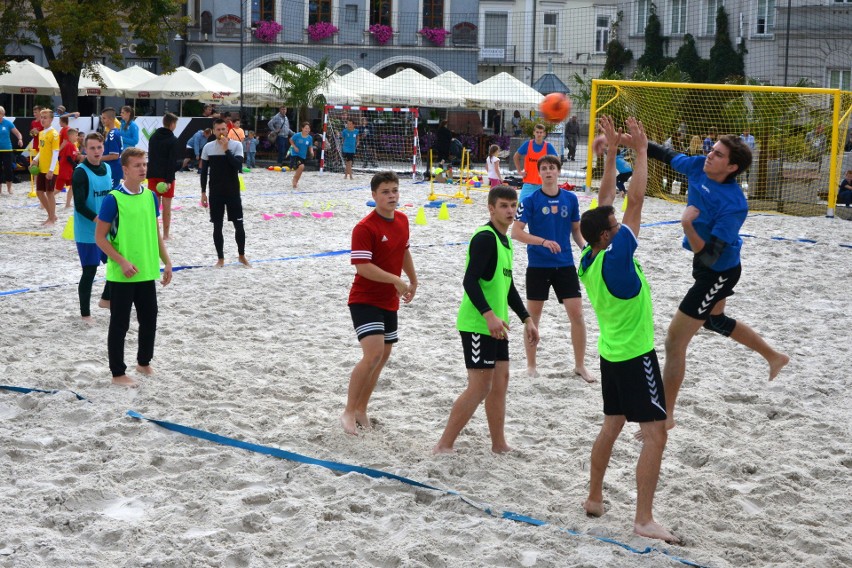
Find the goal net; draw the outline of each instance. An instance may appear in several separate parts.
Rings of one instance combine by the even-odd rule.
[[[344,132],[350,119],[358,132],[352,170],[369,171],[390,170],[415,176],[423,171],[418,136],[418,108],[403,108],[344,106],[330,105],[325,107],[323,130],[323,146],[321,154],[320,171],[344,172]]]
[[[741,136],[754,148],[752,166],[738,177],[752,210],[775,211],[796,215],[833,215],[839,182],[846,169],[852,168],[852,154],[843,153],[847,142],[852,93],[832,89],[595,80],[592,85],[590,139],[594,136],[595,117],[601,114],[611,115],[619,125],[630,115],[642,121],[650,140],[691,155],[704,155],[717,137],[725,134]],[[649,160],[648,195],[681,201],[686,200],[687,180],[668,166],[655,160]],[[591,152],[588,159],[586,185],[590,187],[601,177],[602,159],[595,163]]]

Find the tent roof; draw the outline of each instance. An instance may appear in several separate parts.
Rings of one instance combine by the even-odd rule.
[[[407,68],[388,77],[383,80],[383,87],[394,95],[387,102],[397,104],[443,108],[464,106],[465,102],[463,97],[433,82],[413,69]]]
[[[547,72],[538,78],[532,85],[533,89],[544,95],[555,93],[571,94],[570,88],[563,82],[552,72]]]
[[[344,75],[334,75],[333,80],[336,85],[358,95],[362,104],[391,104],[392,93],[387,90],[384,85],[384,80],[367,70],[359,67]]]
[[[129,88],[143,82],[157,77],[157,75],[143,68],[136,65],[132,65],[115,73],[125,82],[126,88]]]
[[[434,83],[435,83],[452,92],[464,96],[474,85],[452,71],[447,71],[429,80]]]
[[[234,96],[234,91],[230,87],[208,78],[185,67],[178,67],[175,71],[169,74],[162,75],[136,85],[126,90],[125,96],[129,98],[177,99],[197,99],[203,101],[219,101]]]
[[[240,73],[239,73],[223,63],[219,63],[200,72],[201,75],[214,80],[222,84],[230,87],[236,91],[239,91],[240,83]]]
[[[480,109],[507,110],[530,110],[537,109],[543,98],[541,94],[508,73],[502,72],[473,86],[467,96],[467,108]]]
[[[78,84],[78,96],[121,96],[125,88],[131,86],[128,80],[123,77],[116,71],[107,67],[98,61],[93,66],[100,75],[105,86],[103,87],[86,71],[81,75]]]
[[[49,95],[56,96],[60,95],[59,86],[52,72],[27,60],[19,62],[10,60],[8,64],[10,72],[0,76],[0,93],[35,95]]]

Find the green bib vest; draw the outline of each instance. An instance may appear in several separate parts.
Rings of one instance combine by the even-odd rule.
[[[585,287],[590,301],[596,314],[599,326],[598,350],[601,357],[611,362],[619,362],[629,360],[649,352],[654,348],[654,334],[653,311],[650,289],[639,264],[634,257],[633,262],[641,283],[640,291],[635,297],[628,299],[617,298],[611,294],[604,280],[602,270],[606,250],[600,251],[587,268],[583,270],[583,259],[592,252],[588,245],[581,255],[581,261],[578,265],[578,275]]]
[[[119,264],[109,258],[107,264],[106,280],[125,283],[157,280],[160,276],[160,264],[158,238],[158,223],[154,208],[155,201],[152,193],[146,188],[141,193],[132,195],[116,190],[110,192],[116,199],[119,223],[116,233],[111,242],[118,252],[139,270],[132,278],[125,277]]]
[[[487,231],[492,233],[496,242],[497,260],[495,272],[491,280],[479,279],[479,284],[489,305],[496,316],[504,321],[508,322],[508,294],[511,286],[513,255],[512,240],[508,239],[508,247],[503,245],[496,231],[488,225],[480,226],[475,232],[474,236],[481,232]],[[457,329],[460,331],[485,334],[489,333],[487,322],[485,318],[473,304],[465,291],[462,299],[457,318]],[[470,249],[468,249],[465,268],[470,263]]]

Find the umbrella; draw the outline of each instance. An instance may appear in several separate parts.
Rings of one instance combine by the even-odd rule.
[[[473,86],[472,84],[463,78],[451,71],[447,71],[431,79],[430,82],[435,83],[448,90],[459,95],[466,96],[467,94]]]
[[[126,80],[116,71],[111,69],[100,63],[95,63],[93,66],[100,75],[105,86],[103,87],[86,71],[81,75],[78,84],[78,96],[121,96],[125,87],[129,86]]]
[[[468,108],[503,110],[530,110],[537,109],[543,98],[541,94],[516,78],[508,73],[502,72],[473,86],[467,96]]]
[[[47,95],[56,96],[60,95],[59,85],[50,71],[29,61],[9,61],[8,64],[10,72],[0,76],[0,93],[17,94],[23,94],[25,98],[24,106],[27,107],[26,95]]]
[[[185,67],[178,67],[174,72],[156,77],[133,86],[125,91],[125,96],[133,98],[168,99],[193,99],[205,102],[216,102],[221,103],[238,94],[230,87],[208,78]]]
[[[433,82],[413,69],[407,68],[384,79],[384,87],[395,95],[389,102],[406,105],[437,108],[460,107],[465,106],[465,98]]]
[[[333,78],[333,82],[338,86],[359,96],[362,104],[389,104],[394,95],[384,87],[384,80],[367,70],[359,67],[344,75],[337,75]]]
[[[235,91],[239,92],[240,82],[240,74],[222,62],[215,65],[200,72],[201,75],[214,80],[222,84],[230,87]]]

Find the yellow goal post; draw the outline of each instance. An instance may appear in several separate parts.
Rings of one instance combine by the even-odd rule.
[[[834,216],[839,184],[846,170],[852,169],[852,153],[844,153],[844,146],[852,143],[848,129],[852,107],[852,92],[835,89],[746,85],[649,82],[596,79],[592,81],[586,187],[592,188],[599,183],[603,162],[591,152],[591,143],[596,133],[596,118],[601,114],[611,115],[619,125],[630,115],[642,121],[650,140],[692,155],[703,155],[706,146],[725,133],[753,139],[753,161],[751,167],[737,178],[753,210],[773,211],[802,216]],[[650,159],[647,195],[681,202],[686,200],[687,180],[668,166]]]

